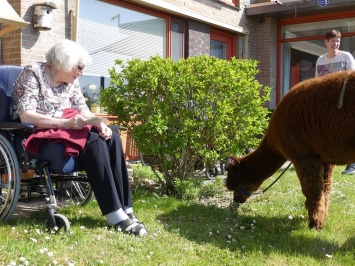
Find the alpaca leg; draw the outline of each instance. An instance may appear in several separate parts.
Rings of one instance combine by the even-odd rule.
[[[323,191],[325,198],[325,213],[324,217],[328,216],[329,200],[330,194],[332,186],[332,176],[335,165],[329,164],[324,163],[324,176],[323,174],[324,186]]]
[[[325,208],[325,204],[326,198],[324,192],[324,166],[321,162],[314,160],[305,160],[294,164],[297,174],[301,184],[303,194],[306,197],[305,206],[308,211],[309,221],[309,228],[315,228],[321,231],[326,211]]]

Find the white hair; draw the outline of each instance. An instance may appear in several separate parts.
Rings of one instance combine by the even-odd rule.
[[[79,64],[87,65],[91,64],[92,60],[90,56],[86,50],[80,45],[68,39],[64,39],[51,47],[46,54],[46,62],[53,68],[67,72],[71,71],[71,69]]]

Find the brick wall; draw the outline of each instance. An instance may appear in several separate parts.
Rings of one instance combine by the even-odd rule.
[[[274,18],[267,17],[262,19],[255,19],[255,27],[253,36],[255,53],[255,57],[254,58],[260,62],[259,65],[260,73],[256,76],[259,82],[264,85],[270,86],[273,88],[272,95],[269,108],[274,109],[276,105],[276,98],[277,58],[277,20]]]
[[[18,29],[9,33],[2,37],[2,48],[1,57],[2,55],[1,62],[3,64],[9,64],[20,65],[21,61],[21,31],[22,30]],[[8,0],[8,2],[19,15],[21,17],[23,17],[21,8],[21,4],[20,1],[12,0]]]
[[[187,34],[188,38],[187,45],[187,56],[209,55],[210,53],[210,26],[196,21],[190,20],[187,23]]]

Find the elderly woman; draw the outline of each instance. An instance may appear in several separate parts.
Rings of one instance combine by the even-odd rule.
[[[145,227],[135,216],[132,207],[132,200],[129,180],[120,137],[117,133],[112,131],[106,124],[102,122],[93,126],[87,125],[87,119],[94,116],[86,104],[78,82],[78,77],[82,76],[85,65],[91,64],[91,58],[85,49],[76,43],[69,40],[63,40],[51,47],[46,54],[46,62],[40,62],[25,67],[14,84],[13,96],[13,109],[12,118],[21,122],[34,124],[38,128],[51,130],[60,129],[67,130],[68,134],[84,133],[84,146],[77,151],[81,167],[85,170],[102,213],[106,218],[108,225],[116,227],[120,231],[142,236],[147,234]],[[63,115],[67,110],[72,110],[69,115]]]

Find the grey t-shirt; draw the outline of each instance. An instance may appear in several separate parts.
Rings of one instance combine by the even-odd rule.
[[[355,61],[352,55],[348,52],[343,51],[339,51],[339,54],[333,58],[328,58],[326,53],[318,58],[316,65],[316,71],[315,76],[322,76],[330,73],[348,70],[355,70]]]

